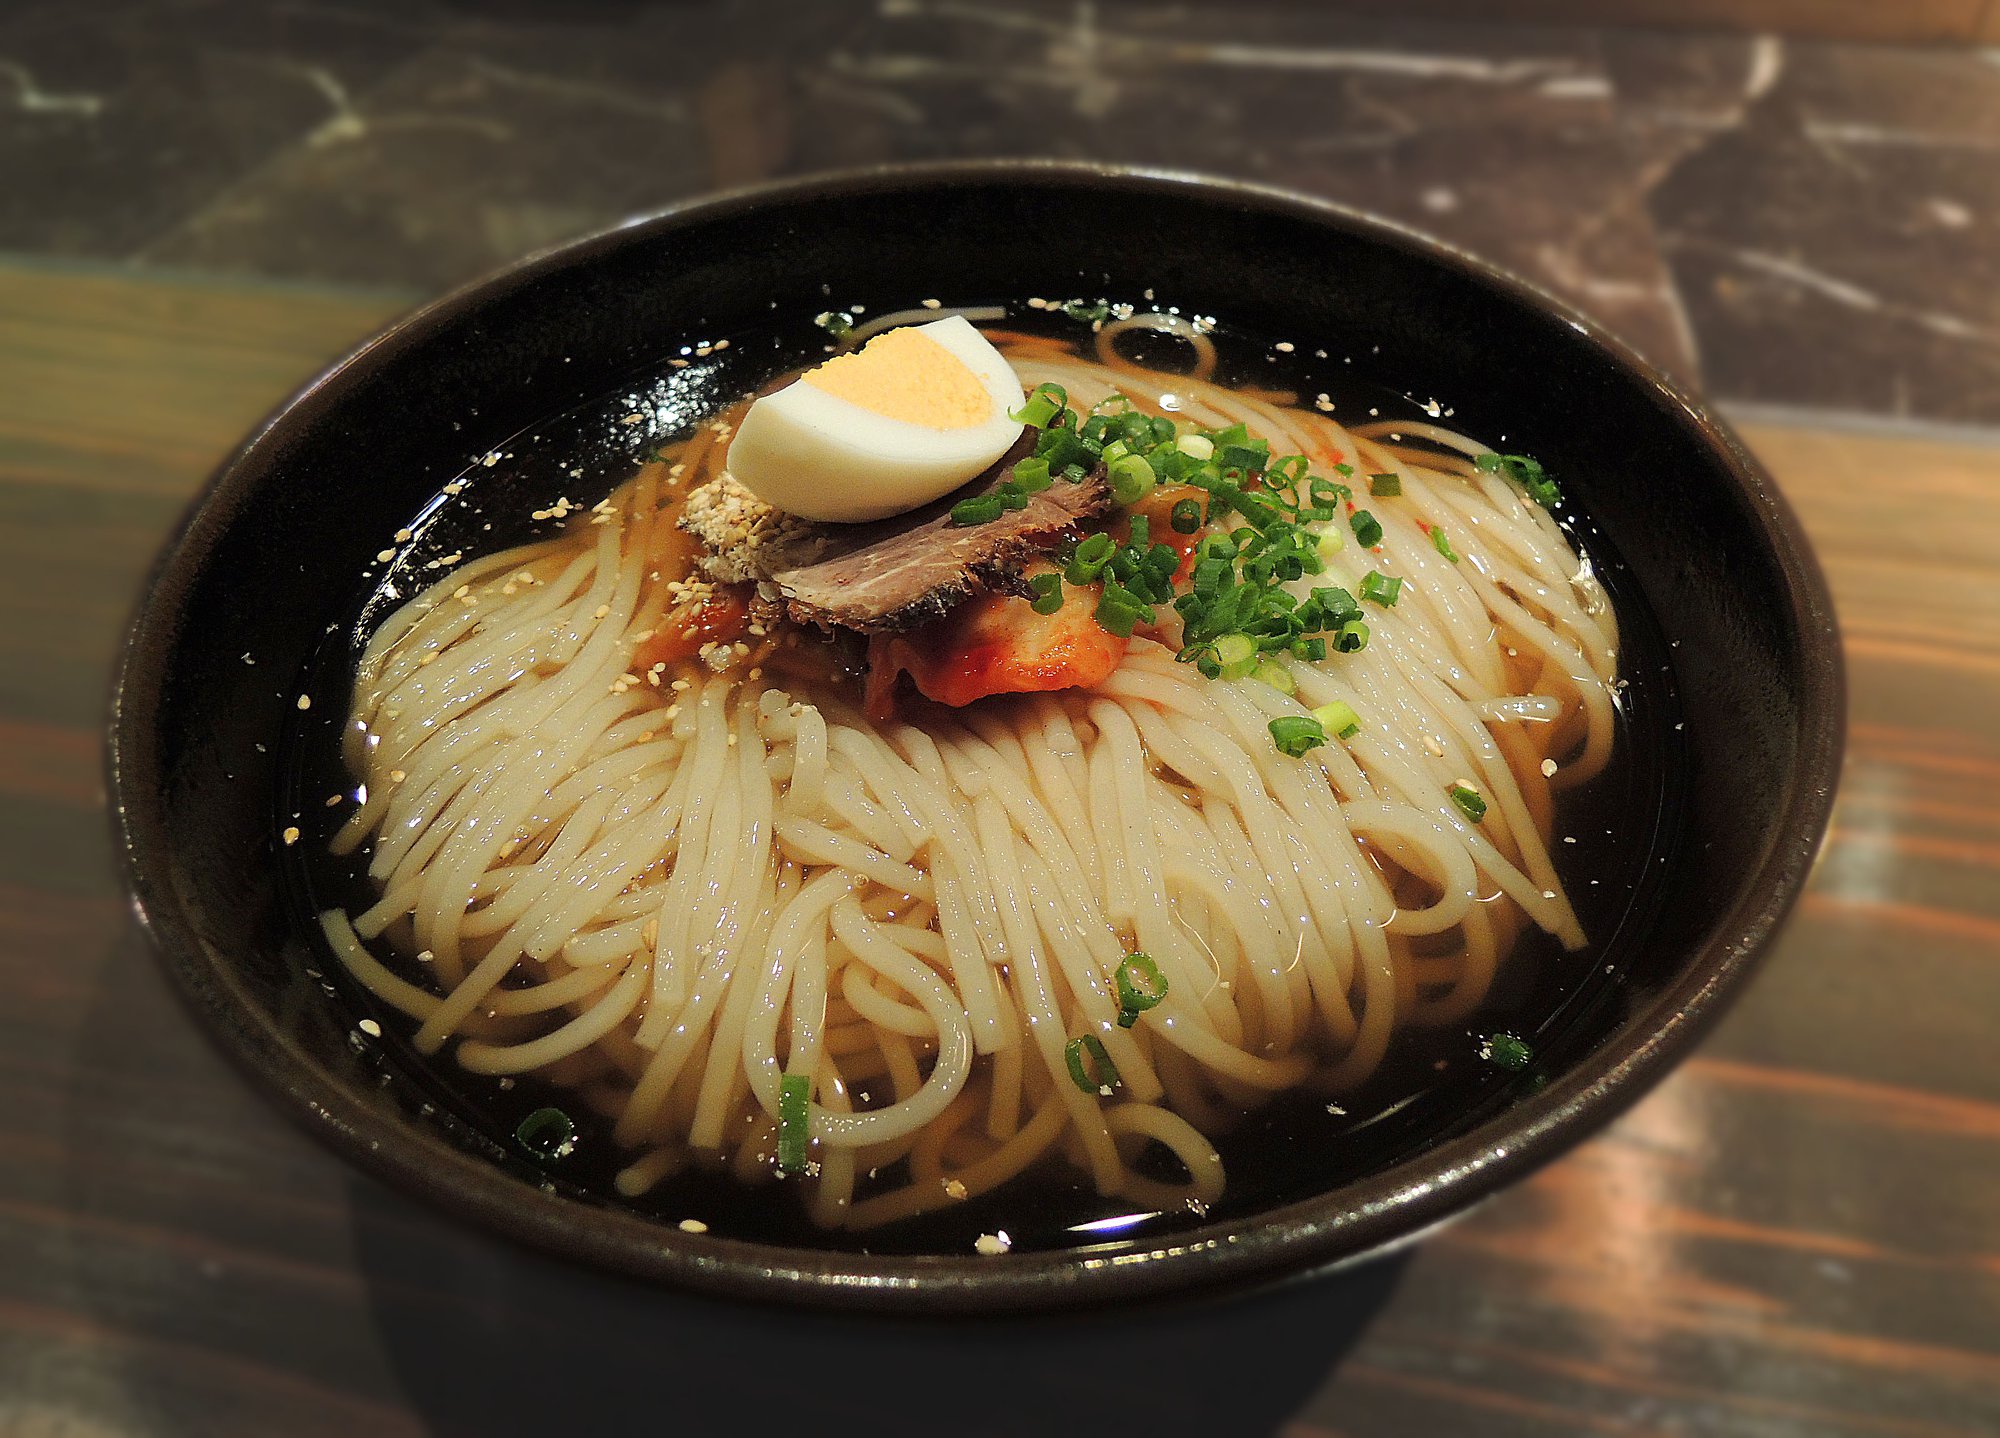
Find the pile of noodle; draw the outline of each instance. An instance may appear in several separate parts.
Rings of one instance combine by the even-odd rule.
[[[1057,1155],[1105,1193],[1157,1209],[1215,1200],[1226,1180],[1213,1138],[1275,1093],[1307,1084],[1334,1096],[1365,1081],[1403,1026],[1465,1022],[1526,924],[1577,947],[1584,939],[1549,856],[1552,792],[1597,773],[1612,745],[1616,623],[1550,516],[1466,458],[1483,448],[1438,428],[1401,422],[1345,431],[1330,416],[1206,381],[1214,356],[1198,334],[1192,374],[1155,374],[1119,359],[1117,322],[1100,333],[1096,361],[1026,337],[1007,345],[1024,382],[1059,381],[1080,409],[1116,391],[1215,428],[1240,420],[1282,454],[1400,476],[1401,498],[1365,501],[1384,527],[1379,555],[1347,543],[1301,585],[1355,585],[1370,567],[1405,577],[1399,604],[1368,607],[1366,650],[1291,665],[1297,697],[1257,681],[1209,681],[1145,638],[1104,685],[875,724],[828,686],[784,686],[773,635],[721,674],[698,662],[666,676],[630,671],[635,649],[677,606],[691,557],[672,520],[685,491],[719,473],[724,444],[708,430],[638,476],[561,538],[468,563],[384,623],[361,661],[345,749],[366,796],[335,843],[345,853],[366,843],[380,900],[362,913],[323,915],[327,937],[359,982],[417,1023],[416,1044],[484,1075],[539,1074],[578,1093],[630,1155],[618,1187],[636,1196],[691,1162],[730,1168],[748,1182],[774,1177],[782,1075],[810,1076],[813,1168],[803,1198],[821,1225],[862,1228],[963,1201]],[[1274,748],[1267,724],[1336,700],[1363,716],[1361,732],[1291,759]],[[1116,968],[1135,949],[1152,956],[1169,992],[1129,1030],[1117,1024]],[[1120,1082],[1091,1092],[1072,1082],[1064,1050],[1086,1033],[1100,1040]],[[1464,781],[1487,798],[1475,824],[1447,793]],[[1442,557],[1421,524],[1444,527],[1463,562]]]

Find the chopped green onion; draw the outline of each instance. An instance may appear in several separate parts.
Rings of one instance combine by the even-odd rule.
[[[1532,1047],[1523,1039],[1513,1034],[1502,1031],[1490,1035],[1481,1046],[1481,1056],[1498,1067],[1512,1071],[1524,1070],[1533,1060],[1534,1054]]]
[[[1009,417],[1024,424],[1045,430],[1057,416],[1066,409],[1068,399],[1066,391],[1061,385],[1046,382],[1038,385],[1027,397],[1019,410],[1010,412]]]
[[[1080,300],[1070,300],[1061,305],[1061,312],[1073,320],[1083,323],[1095,324],[1100,323],[1110,316],[1110,308],[1107,302],[1100,300],[1091,304],[1086,304]]]
[[[953,505],[949,513],[949,520],[954,526],[969,527],[989,523],[998,519],[1005,510],[1004,502],[996,492],[967,498]]]
[[[1221,637],[1214,645],[1215,659],[1221,667],[1221,677],[1232,680],[1248,676],[1259,663],[1259,648],[1255,639],[1243,633],[1233,633]]]
[[[1144,952],[1136,951],[1127,955],[1116,970],[1115,983],[1119,1006],[1118,1024],[1125,1028],[1133,1028],[1139,1014],[1155,1007],[1166,997],[1170,986],[1152,958]]]
[[[1115,545],[1109,534],[1099,533],[1087,538],[1080,543],[1067,568],[1064,576],[1071,585],[1082,586],[1096,581],[1102,574],[1113,555]]]
[[[1283,753],[1291,757],[1301,757],[1312,749],[1323,745],[1327,739],[1326,732],[1316,719],[1305,716],[1286,716],[1269,721],[1268,728],[1276,747]]]
[[[1184,499],[1175,503],[1170,512],[1169,525],[1175,533],[1185,535],[1195,533],[1203,524],[1202,505],[1193,499]]]
[[[1295,695],[1297,686],[1291,671],[1283,663],[1267,658],[1260,661],[1251,676],[1288,696]]]
[[[1035,613],[1043,615],[1054,614],[1060,610],[1064,601],[1061,575],[1048,573],[1032,576],[1028,582],[1034,596],[1030,605]]]
[[[787,1174],[798,1174],[806,1171],[810,1133],[810,1080],[805,1074],[786,1074],[781,1077],[779,1108],[779,1132],[777,1146],[777,1158],[780,1171]]]
[[[1541,464],[1530,456],[1484,453],[1474,457],[1475,467],[1486,473],[1504,473],[1507,478],[1524,489],[1530,499],[1545,509],[1551,509],[1562,500],[1560,490]]]
[[[1369,492],[1371,496],[1386,497],[1400,496],[1403,492],[1400,477],[1392,473],[1379,473],[1369,475]]]
[[[1476,788],[1463,781],[1455,781],[1448,789],[1450,798],[1472,823],[1480,823],[1488,811],[1487,801]]]
[[[829,336],[838,341],[843,341],[850,337],[854,323],[853,317],[850,313],[829,311],[820,313],[814,317],[814,323],[827,332]]]
[[[1129,638],[1138,623],[1154,621],[1155,611],[1129,590],[1113,581],[1107,580],[1094,617],[1102,628],[1117,637]]]
[[[1239,470],[1247,473],[1263,471],[1270,463],[1270,447],[1268,441],[1260,439],[1248,439],[1241,441],[1218,445],[1215,454],[1216,462],[1225,470]]]
[[[1028,496],[1016,481],[1009,479],[999,483],[994,492],[1001,502],[1005,511],[1019,511],[1025,509],[1028,503]]]
[[[1429,533],[1433,547],[1438,553],[1452,563],[1460,563],[1460,557],[1454,550],[1442,528],[1434,526]]]
[[[1393,606],[1397,603],[1403,582],[1401,577],[1386,576],[1376,571],[1370,571],[1362,580],[1359,586],[1360,598],[1387,607]]]
[[[1361,726],[1358,714],[1350,705],[1340,701],[1335,701],[1313,709],[1313,716],[1329,734],[1344,740],[1352,737],[1359,732]]]
[[[1339,526],[1329,525],[1320,535],[1317,542],[1317,551],[1320,557],[1325,558],[1337,553],[1344,547],[1345,537]]]
[[[1383,531],[1379,522],[1368,510],[1358,510],[1350,518],[1350,526],[1358,542],[1365,548],[1371,548],[1380,542],[1383,536]]]
[[[1179,452],[1197,461],[1206,462],[1214,456],[1215,448],[1213,441],[1203,435],[1189,434],[1177,438],[1176,447]]]
[[[1095,1035],[1087,1034],[1069,1042],[1065,1049],[1065,1060],[1072,1082],[1085,1094],[1107,1095],[1120,1081],[1119,1074],[1102,1043]],[[1086,1054],[1092,1067],[1086,1069]]]
[[[562,1109],[544,1106],[528,1114],[515,1129],[515,1137],[524,1148],[541,1157],[555,1159],[567,1157],[574,1147],[575,1126],[573,1121]]]
[[[1114,498],[1121,505],[1131,505],[1156,485],[1157,479],[1152,468],[1143,457],[1127,453],[1109,464],[1109,477]]]
[[[1053,479],[1049,464],[1043,459],[1030,457],[1017,462],[1011,469],[1012,479],[1023,492],[1030,494],[1037,493],[1050,487]]]
[[[1365,648],[1369,642],[1370,632],[1365,622],[1358,620],[1350,620],[1340,625],[1334,634],[1333,648],[1340,653],[1355,653]]]

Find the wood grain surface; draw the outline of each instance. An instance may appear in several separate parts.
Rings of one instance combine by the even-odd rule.
[[[319,1435],[846,1432],[998,1435],[1037,1432],[1258,1435],[1930,1435],[2000,1433],[2000,519],[2000,449],[1822,429],[1758,426],[1748,434],[1801,511],[1833,580],[1853,658],[1851,759],[1832,839],[1807,900],[1753,989],[1706,1047],[1613,1130],[1410,1253],[1343,1277],[1220,1308],[1036,1324],[906,1327],[726,1307],[581,1274],[461,1231],[351,1172],[270,1113],[194,1032],[133,933],[109,866],[98,737],[113,651],[145,566],[205,474],[271,405],[401,305],[401,300],[13,267],[0,275],[0,1265],[0,1435]]]

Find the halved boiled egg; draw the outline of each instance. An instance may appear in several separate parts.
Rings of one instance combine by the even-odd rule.
[[[883,331],[854,352],[827,361],[784,388],[753,402],[730,447],[726,467],[737,480],[766,502],[791,514],[819,521],[860,522],[900,513],[952,492],[993,464],[1021,434],[1022,424],[1009,415],[1023,404],[1023,386],[999,352],[963,317]]]

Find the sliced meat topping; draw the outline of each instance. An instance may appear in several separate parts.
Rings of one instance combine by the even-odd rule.
[[[757,579],[783,603],[793,620],[869,633],[900,633],[936,618],[980,592],[1016,592],[1027,560],[1072,527],[1110,511],[1114,502],[1101,471],[1075,484],[1061,480],[1028,498],[1027,506],[984,524],[958,526],[948,518],[954,504],[997,488],[1018,458],[1032,450],[1032,431],[1021,445],[960,490],[908,513],[863,525],[806,523],[771,509],[726,476],[691,494],[682,523],[707,546],[706,568],[720,580]]]

